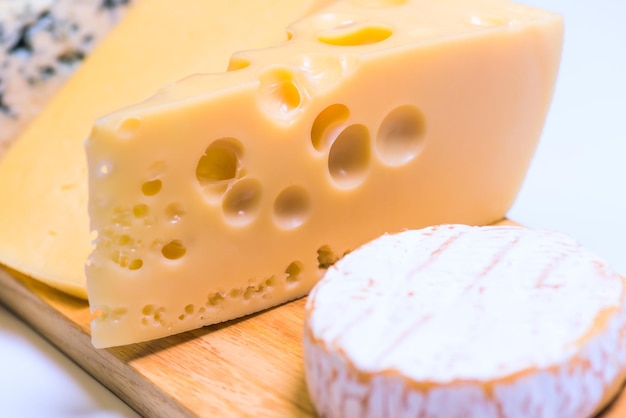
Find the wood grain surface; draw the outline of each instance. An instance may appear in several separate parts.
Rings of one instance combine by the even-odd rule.
[[[89,324],[91,317],[87,303],[62,293],[15,271],[0,267],[0,301],[79,365],[142,415],[154,417],[196,416],[201,417],[232,416],[277,417],[311,417],[315,416],[306,388],[302,358],[301,338],[305,298],[248,317],[154,341],[109,349],[94,349],[90,342]],[[603,413],[602,418],[626,417],[626,396],[621,389],[620,394]]]
[[[227,416],[281,417],[304,417],[315,416],[305,385],[302,359],[301,334],[305,299],[301,299],[252,316],[154,341],[107,349],[94,349],[90,342],[89,325],[91,317],[87,302],[69,296],[16,272],[0,267],[0,301],[79,365],[142,415],[154,417],[174,417],[195,416],[208,417]]]

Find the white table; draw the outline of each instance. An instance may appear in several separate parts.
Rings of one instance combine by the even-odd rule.
[[[554,229],[568,233],[605,258],[621,273],[626,274],[626,134],[626,2],[622,0],[527,0],[526,3],[562,13],[566,20],[565,46],[561,69],[553,103],[539,148],[519,197],[509,214],[512,219],[531,227]],[[0,417],[136,417],[132,410],[7,311],[0,306]]]

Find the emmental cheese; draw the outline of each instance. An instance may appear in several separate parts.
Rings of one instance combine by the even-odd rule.
[[[0,263],[75,295],[86,298],[84,266],[91,247],[87,206],[87,169],[83,143],[89,134],[94,119],[128,104],[147,98],[164,85],[196,72],[224,71],[234,50],[263,47],[286,41],[285,25],[327,4],[330,0],[182,0],[174,2],[166,0],[143,0],[134,5],[122,21],[89,57],[44,111],[15,143],[0,163]]]
[[[305,295],[332,263],[349,251],[383,233],[445,222],[488,224],[502,218],[514,200],[538,140],[551,97],[561,51],[562,22],[560,16],[503,1],[356,0],[339,2],[290,26],[290,41],[274,48],[234,54],[227,73],[192,76],[166,88],[149,100],[98,120],[87,143],[91,224],[98,237],[86,271],[90,306],[99,314],[91,328],[96,347],[133,343],[235,318]]]
[[[332,267],[308,296],[305,315],[304,352],[306,379],[311,397],[320,416],[349,418],[458,417],[558,417],[583,418],[592,416],[616,394],[626,376],[626,282],[600,258],[561,233],[512,226],[478,227],[444,225],[380,237],[349,254]]]

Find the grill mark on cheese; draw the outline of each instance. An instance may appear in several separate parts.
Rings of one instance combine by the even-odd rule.
[[[426,260],[414,269],[410,271],[407,277],[407,280],[410,280],[416,276],[421,273],[428,267],[437,261],[438,257],[456,241],[462,237],[462,233],[458,233],[449,237],[434,250],[430,254],[430,256],[426,258]]]
[[[350,322],[345,325],[345,329],[349,329],[355,324],[364,321],[371,313],[375,312],[375,308],[371,308],[366,310],[361,314],[356,316],[350,321]],[[337,339],[341,339],[341,334],[337,335]]]
[[[484,280],[484,279],[488,278],[489,274],[497,265],[506,261],[506,255],[513,251],[518,244],[521,238],[520,236],[513,237],[509,243],[501,247],[498,252],[494,254],[491,260],[479,274],[476,278],[470,285],[466,287],[464,293],[466,293],[477,287],[479,282]]]
[[[496,265],[504,260],[507,254],[514,250],[520,239],[520,236],[515,236],[509,243],[501,248],[492,258],[482,270],[473,282],[468,285],[458,297],[462,298],[473,289],[477,287],[479,282],[488,276],[488,275]],[[467,236],[467,232],[459,232],[449,238],[435,250],[431,254],[427,261],[418,268],[410,273],[407,277],[410,281],[419,280],[419,274],[428,274],[424,272],[428,267],[432,269],[436,268],[437,258],[452,246],[452,244]],[[438,313],[432,313],[419,318],[411,325],[405,328],[405,332],[400,335],[395,339],[388,342],[388,348],[382,352],[376,362],[380,362],[383,359],[393,354],[394,350],[401,346],[403,341]]]
[[[429,266],[436,262],[439,255],[443,254],[445,250],[449,248],[456,241],[463,236],[463,233],[456,233],[449,237],[430,253],[430,256],[414,270],[410,274],[407,278],[411,279],[425,270]],[[433,315],[426,315],[416,320],[415,325],[408,329],[407,332],[400,335],[396,338],[387,342],[387,349],[380,353],[379,358],[380,359],[387,357],[393,352],[394,347],[407,337],[407,333],[411,332],[422,324],[430,320]],[[372,308],[365,311],[363,315],[357,317],[344,327],[344,331],[351,329],[354,324],[366,320],[366,317],[376,312],[376,310]],[[372,281],[370,281],[370,286],[372,285]],[[338,335],[344,335],[342,333]]]
[[[521,237],[516,236],[506,245],[501,248],[498,253],[494,254],[492,261],[488,264],[478,277],[479,280],[485,277],[492,271],[494,267],[500,263],[504,262],[507,254],[511,252],[519,242]]]
[[[376,363],[380,363],[386,358],[392,355],[393,351],[398,348],[407,337],[416,330],[422,325],[431,320],[433,316],[432,314],[428,314],[421,317],[411,326],[406,328],[406,331],[397,338],[391,341],[387,342],[387,346],[386,350],[379,354],[379,357],[374,360]]]
[[[555,289],[562,287],[562,284],[554,285],[546,285],[545,282],[554,272],[556,270],[560,267],[562,263],[568,256],[564,253],[554,258],[551,263],[548,264],[541,273],[537,280],[536,287],[540,288],[541,287],[547,287]]]

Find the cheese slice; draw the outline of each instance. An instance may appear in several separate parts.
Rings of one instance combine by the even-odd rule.
[[[134,5],[125,18],[98,47],[42,113],[16,142],[0,163],[0,263],[75,295],[86,298],[84,265],[91,248],[87,203],[87,170],[83,143],[89,134],[94,119],[118,108],[151,96],[159,87],[196,72],[224,71],[234,50],[272,45],[286,40],[285,26],[295,19],[327,4],[330,0],[184,0],[173,2],[166,0],[143,0]]]
[[[447,222],[486,224],[502,219],[516,195],[540,135],[555,80],[560,55],[562,26],[560,16],[502,1],[353,1],[339,2],[290,26],[291,41],[274,48],[237,53],[231,60],[229,73],[192,76],[165,89],[149,100],[99,119],[87,143],[91,226],[99,234],[86,271],[90,306],[101,314],[92,324],[93,343],[99,347],[152,339],[245,315],[305,295],[329,265],[357,246],[386,232]]]
[[[626,296],[624,280],[599,258],[563,234],[511,226],[483,227],[444,225],[379,237],[339,261],[313,289],[306,304],[304,340],[305,373],[311,399],[321,417],[395,417],[587,417],[598,411],[620,388],[626,372]]]

